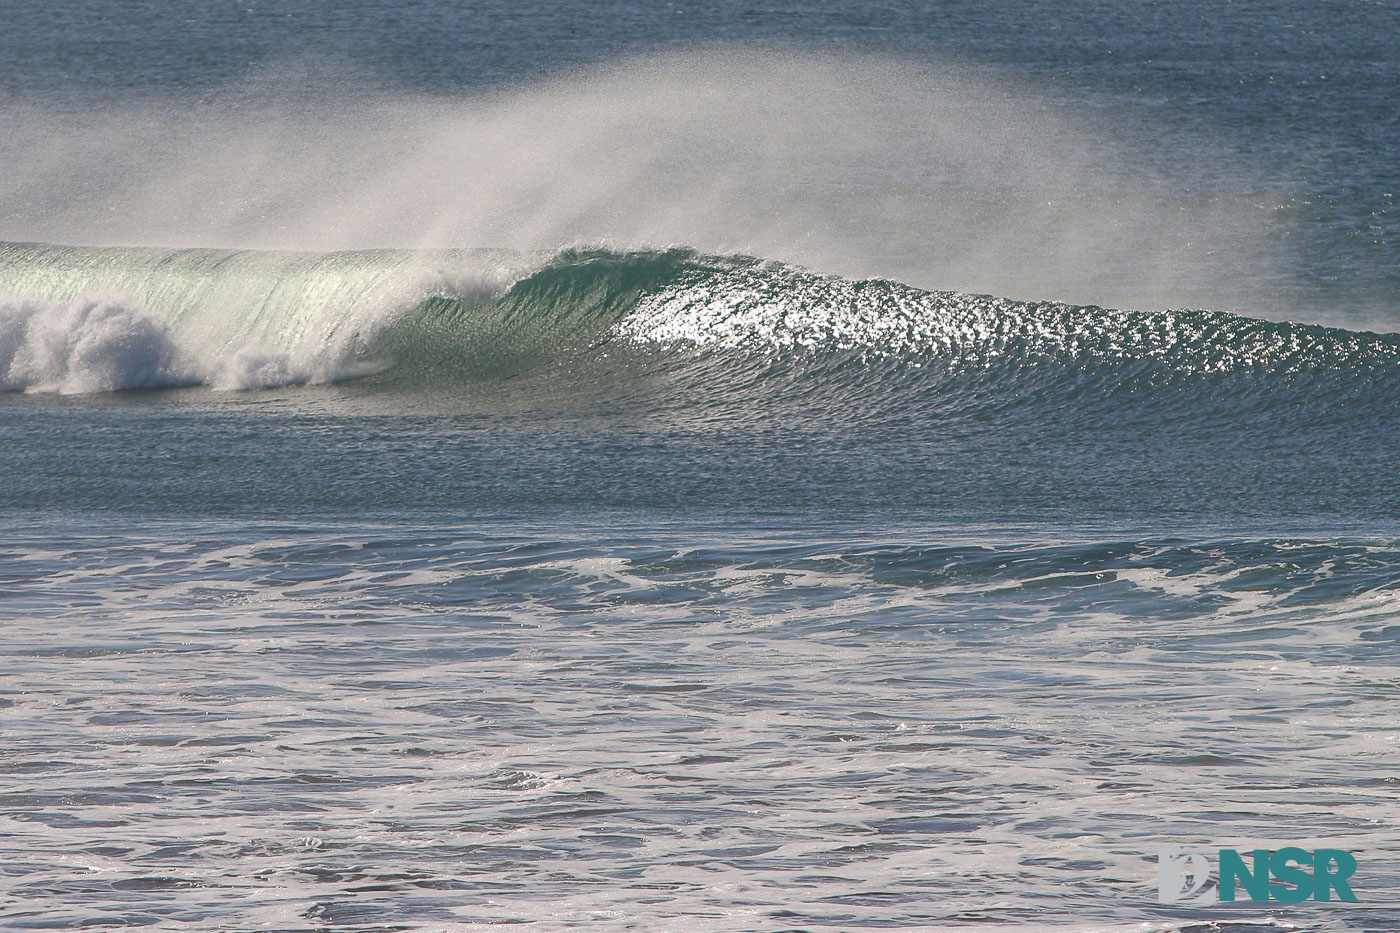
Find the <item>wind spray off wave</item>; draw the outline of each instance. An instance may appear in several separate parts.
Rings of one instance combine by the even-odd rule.
[[[508,88],[431,95],[385,87],[374,79],[312,63],[264,72],[208,98],[127,104],[92,112],[38,112],[0,103],[0,240],[314,250],[497,247],[530,253],[596,245],[620,251],[684,246],[717,256],[743,253],[854,278],[881,277],[922,287],[1125,307],[1209,306],[1271,315],[1296,308],[1270,299],[1291,280],[1276,239],[1269,239],[1250,172],[1200,140],[1165,147],[1159,133],[1136,139],[1124,124],[1009,80],[944,63],[813,51],[710,49],[637,58]]]

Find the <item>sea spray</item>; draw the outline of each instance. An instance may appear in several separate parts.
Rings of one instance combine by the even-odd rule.
[[[1193,169],[1222,158],[1199,148],[1146,165],[1119,128],[1018,83],[950,65],[873,55],[721,48],[652,55],[506,89],[433,95],[396,90],[371,77],[317,65],[267,69],[216,96],[68,115],[0,107],[6,138],[0,141],[0,239],[305,250],[490,247],[530,252],[599,245],[619,250],[688,246],[710,253],[743,252],[849,277],[881,277],[924,287],[1125,307],[1200,306],[1275,314],[1288,309],[1273,300],[1287,276],[1264,236],[1265,211]]]

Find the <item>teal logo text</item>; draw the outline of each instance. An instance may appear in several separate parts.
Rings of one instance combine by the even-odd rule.
[[[1201,904],[1241,900],[1298,903],[1305,901],[1358,901],[1348,881],[1357,870],[1357,860],[1345,850],[1324,848],[1309,850],[1298,847],[1286,847],[1274,850],[1258,849],[1244,853],[1234,849],[1221,849],[1215,852],[1219,879],[1212,888],[1211,852],[1185,848],[1161,848],[1158,854],[1158,891],[1160,902],[1170,904]]]

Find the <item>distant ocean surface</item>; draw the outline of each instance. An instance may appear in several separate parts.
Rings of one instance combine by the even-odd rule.
[[[757,4],[11,2],[0,22],[0,928],[262,931],[687,930],[1395,931],[1400,926],[1400,219],[1400,8],[1392,3]],[[1274,849],[1292,845],[1353,853],[1355,903],[1160,903],[1158,849]]]

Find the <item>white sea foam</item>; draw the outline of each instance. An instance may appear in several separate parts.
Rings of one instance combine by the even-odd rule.
[[[51,922],[99,922],[123,911],[133,897],[162,918],[193,910],[223,930],[295,927],[322,918],[456,931],[506,923],[622,929],[869,928],[1105,931],[1198,929],[1203,920],[1157,909],[1153,857],[1159,844],[1275,847],[1279,840],[1332,842],[1364,860],[1366,913],[1326,907],[1338,930],[1393,929],[1393,729],[1395,547],[1316,543],[1302,553],[1287,542],[913,547],[722,540],[601,542],[509,528],[430,533],[201,531],[68,539],[67,549],[15,535],[0,553],[7,594],[5,721],[24,741],[5,750],[13,775],[1,848],[19,869],[0,877],[0,892]],[[1210,915],[1242,931],[1288,928],[1288,908],[1244,907],[1249,912]],[[1320,599],[1309,587],[1342,577],[1353,596]],[[1325,798],[1326,807],[1298,807],[1299,795]]]

